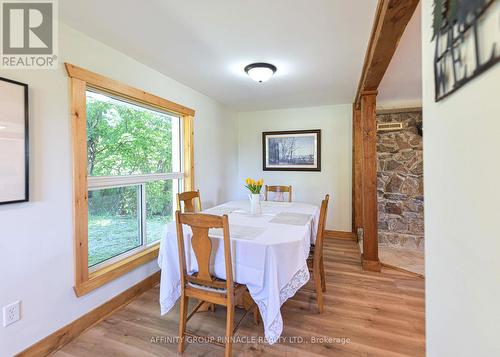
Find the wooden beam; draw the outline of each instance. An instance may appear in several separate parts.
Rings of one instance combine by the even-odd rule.
[[[363,143],[362,138],[361,115],[361,111],[353,108],[353,195],[352,200],[353,220],[353,227],[352,231],[357,235],[357,230],[363,227],[363,194],[362,190],[363,174],[362,168],[363,160]]]
[[[359,83],[355,100],[355,107],[359,110],[361,103],[361,93],[365,91],[377,90],[380,83],[388,67],[398,45],[400,39],[418,4],[419,0],[379,0],[368,47],[365,57],[361,78]]]
[[[371,271],[380,271],[380,264],[378,256],[378,213],[377,190],[377,140],[376,117],[376,91],[364,92],[361,97],[361,121],[362,125],[363,157],[362,173],[363,177],[362,185],[363,193],[363,252],[362,261],[363,269]]]
[[[85,330],[96,324],[118,309],[129,303],[135,297],[149,290],[158,284],[160,279],[160,272],[157,272],[113,298],[91,311],[85,314],[77,319],[34,344],[17,355],[22,357],[29,356],[46,356],[59,349],[77,337]]]

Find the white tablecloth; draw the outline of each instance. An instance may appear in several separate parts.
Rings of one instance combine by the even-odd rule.
[[[262,214],[256,215],[249,214],[250,206],[249,201],[233,201],[204,211],[202,213],[222,215],[227,213],[229,217],[234,281],[247,286],[252,297],[258,306],[263,320],[266,340],[272,344],[278,340],[282,332],[283,324],[280,308],[282,304],[310,279],[306,262],[311,244],[315,241],[319,216],[319,207],[304,203],[262,202]],[[175,304],[181,294],[178,252],[175,222],[168,224],[167,234],[161,241],[158,263],[161,269],[160,295],[161,315],[167,313]],[[212,239],[215,256],[213,263],[214,272],[217,277],[225,279],[225,264],[221,230],[211,230],[210,235]],[[189,275],[197,271],[197,263],[190,244],[191,230],[186,226],[184,230],[185,248],[190,253],[185,256]]]

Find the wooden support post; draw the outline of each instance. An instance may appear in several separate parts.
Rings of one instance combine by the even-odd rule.
[[[361,116],[363,151],[363,158],[362,163],[363,179],[362,183],[363,191],[363,246],[362,265],[364,270],[375,271],[380,271],[381,266],[378,256],[378,214],[377,191],[377,141],[376,108],[376,99],[377,91],[364,91],[361,96]]]
[[[378,222],[377,189],[377,158],[376,105],[377,90],[396,50],[400,39],[420,0],[378,0],[373,26],[354,103],[353,122],[353,213],[353,229],[356,233],[358,228],[363,227],[363,250],[362,261],[363,269],[373,271],[380,271],[380,262],[378,256]]]
[[[353,225],[352,230],[356,237],[358,229],[363,227],[363,194],[362,189],[363,175],[362,171],[363,147],[361,121],[361,110],[353,108],[353,193],[352,202],[353,214],[352,220]]]

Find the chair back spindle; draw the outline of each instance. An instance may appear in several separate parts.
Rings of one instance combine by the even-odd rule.
[[[288,202],[292,202],[292,186],[270,186],[266,185],[265,188],[265,194],[264,192],[265,197],[265,201],[271,200],[270,199],[270,197],[269,193],[271,192],[277,194],[274,196],[278,196],[280,198],[276,201],[285,201],[284,197],[284,193],[288,193]]]
[[[201,200],[199,190],[194,191],[188,191],[176,194],[177,202],[177,209],[183,213],[191,213],[200,212],[202,209],[201,204]]]
[[[308,266],[311,272],[312,269],[315,290],[319,314],[324,312],[324,306],[323,293],[326,292],[326,279],[324,270],[323,249],[323,244],[327,213],[328,209],[329,195],[327,194],[321,204],[318,227],[315,244],[311,247],[311,251],[308,260]]]
[[[180,268],[184,267],[182,273],[184,280],[181,276],[181,284],[183,285],[189,282],[218,289],[223,288],[227,288],[229,293],[233,286],[232,268],[230,242],[228,217],[227,215],[221,216],[193,213],[182,213],[177,210],[176,215],[178,244],[179,248]],[[209,228],[222,228],[223,232],[224,250],[226,274],[226,282],[216,281],[210,266],[212,260],[213,248],[212,242],[209,236]],[[185,247],[184,245],[183,224],[188,226],[192,229],[191,246],[195,255],[198,267],[198,272],[193,275],[188,275],[186,271]]]
[[[328,208],[329,198],[329,194],[327,194],[321,204],[320,213],[318,224],[318,228],[317,233],[315,245],[314,256],[314,261],[317,265],[321,262],[323,255],[323,245],[325,228],[326,224],[326,220]]]

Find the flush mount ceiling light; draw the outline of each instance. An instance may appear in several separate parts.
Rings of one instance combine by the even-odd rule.
[[[260,83],[265,82],[270,79],[277,69],[274,65],[267,63],[254,63],[246,66],[244,70],[249,76],[251,78],[255,81]]]

